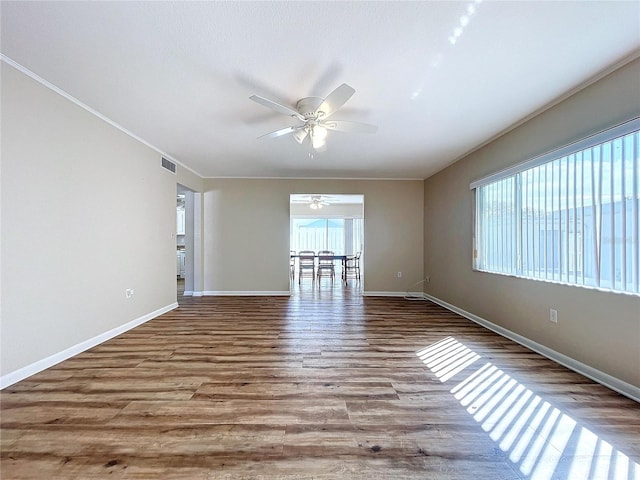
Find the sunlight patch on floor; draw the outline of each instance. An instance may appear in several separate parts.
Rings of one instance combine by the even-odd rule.
[[[423,362],[443,383],[445,382],[475,362],[480,356],[476,354],[466,347],[451,337],[448,337],[443,340],[418,352],[417,355]]]
[[[586,480],[606,479],[627,480],[640,480],[640,465],[554,406],[488,361],[449,390],[473,418],[526,477],[532,480],[545,480],[551,478],[562,478]],[[417,357],[444,383],[461,373],[482,357],[451,336],[416,352]]]

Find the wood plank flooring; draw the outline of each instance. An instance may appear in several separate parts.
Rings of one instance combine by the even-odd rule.
[[[291,297],[228,297],[180,298],[179,308],[0,392],[1,479],[428,479],[640,479],[640,405],[432,303],[398,298],[362,298],[356,288],[324,285],[298,288]]]

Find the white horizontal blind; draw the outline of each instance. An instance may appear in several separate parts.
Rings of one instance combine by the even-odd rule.
[[[599,137],[600,142],[578,150],[566,151],[560,156],[519,171],[503,175],[490,181],[480,181],[476,187],[476,207],[475,268],[480,270],[630,293],[639,294],[640,256],[639,206],[640,200],[640,125],[636,125],[635,131],[621,133],[612,129],[608,137]]]

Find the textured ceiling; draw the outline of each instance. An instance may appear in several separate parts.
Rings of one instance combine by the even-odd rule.
[[[622,60],[636,55],[640,44],[640,5],[637,1],[399,2],[1,2],[1,54],[71,95],[198,174],[212,177],[425,178]],[[293,107],[298,99],[307,96],[324,97],[343,82],[356,89],[354,96],[331,118],[376,124],[379,132],[372,135],[329,132],[326,151],[310,157],[308,144],[299,145],[291,136],[257,140],[260,135],[295,124],[295,120],[249,100],[253,93]]]

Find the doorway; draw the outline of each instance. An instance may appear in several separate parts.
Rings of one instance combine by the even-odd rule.
[[[194,211],[195,202],[194,197],[195,192],[180,184],[177,184],[176,205],[176,268],[177,290],[178,302],[182,296],[189,296],[193,295],[194,287]]]
[[[294,254],[303,250],[318,252],[322,250],[328,250],[339,256],[344,256],[354,259],[357,255],[358,275],[346,275],[348,270],[352,274],[350,269],[344,270],[348,263],[341,261],[336,261],[336,277],[338,281],[331,284],[341,287],[345,286],[356,287],[361,290],[364,280],[363,258],[364,250],[364,194],[312,194],[290,194],[290,251]],[[291,286],[303,286],[302,279],[298,277],[299,273],[294,256],[291,267]],[[348,265],[353,266],[353,260]],[[339,280],[345,278],[345,283]],[[315,282],[305,282],[310,284]]]

